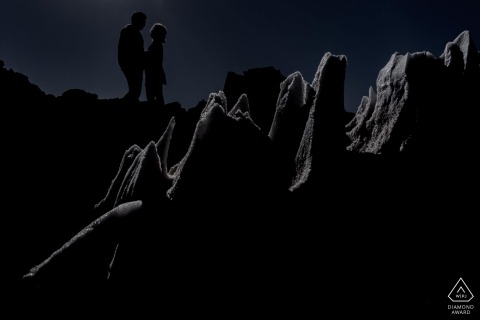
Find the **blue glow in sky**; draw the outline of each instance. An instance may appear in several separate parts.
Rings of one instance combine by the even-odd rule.
[[[2,1],[0,16],[0,59],[4,60],[6,67],[25,74],[46,93],[58,95],[71,88],[78,88],[98,94],[100,98],[114,98],[123,96],[127,89],[126,82],[117,64],[117,43],[120,29],[127,24],[133,11],[144,11],[148,17],[146,28],[142,31],[146,48],[150,42],[148,30],[153,23],[160,22],[167,26],[168,31],[164,62],[168,83],[164,89],[166,102],[178,101],[186,108],[195,106],[199,100],[208,98],[208,94],[222,89],[227,72],[232,71],[239,73],[251,68],[273,66],[286,76],[298,70],[310,83],[325,52],[346,55],[348,60],[345,88],[345,109],[355,111],[363,95],[368,95],[369,86],[374,85],[379,71],[386,64],[393,53],[429,51],[436,56],[440,56],[447,42],[452,41],[464,30],[470,30],[475,42],[480,44],[480,24],[478,20],[480,1],[475,0],[437,1],[425,0],[385,1],[357,1],[349,0],[325,1],[297,0],[293,1],[231,0],[210,0],[198,1],[176,0],[39,0]]]

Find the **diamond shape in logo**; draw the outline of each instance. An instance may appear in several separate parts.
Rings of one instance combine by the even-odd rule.
[[[472,293],[462,278],[460,278],[457,282],[453,289],[451,291],[448,296],[451,301],[454,302],[468,302],[474,297]]]

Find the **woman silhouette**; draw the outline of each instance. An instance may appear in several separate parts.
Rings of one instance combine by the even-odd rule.
[[[145,54],[145,85],[147,100],[150,102],[156,102],[161,105],[164,105],[163,89],[163,85],[166,85],[166,78],[163,66],[163,44],[166,40],[167,30],[165,26],[159,23],[155,23],[150,30],[152,41]]]

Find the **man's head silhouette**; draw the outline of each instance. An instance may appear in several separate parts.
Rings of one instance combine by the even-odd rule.
[[[131,22],[133,26],[139,30],[142,30],[145,26],[147,17],[145,13],[141,12],[136,12],[132,14],[131,18]]]

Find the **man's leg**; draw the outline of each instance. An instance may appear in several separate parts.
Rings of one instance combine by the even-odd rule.
[[[123,70],[125,76],[127,80],[129,92],[124,96],[124,100],[125,99],[132,101],[139,101],[143,80],[143,70],[139,71],[140,70]]]
[[[149,75],[147,76],[146,74],[145,81],[145,90],[148,103],[149,102],[153,102],[155,101],[155,97],[154,88],[152,82],[151,76]]]
[[[143,70],[135,70],[132,75],[133,79],[132,80],[132,84],[130,90],[132,96],[136,101],[140,101],[139,100],[141,93],[143,82]]]

